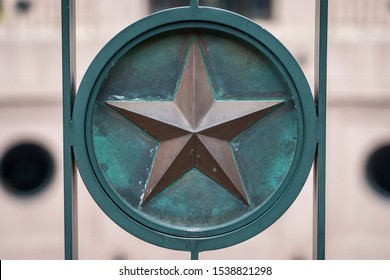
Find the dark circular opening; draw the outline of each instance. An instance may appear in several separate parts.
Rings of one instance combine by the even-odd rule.
[[[18,13],[28,13],[31,8],[31,2],[28,0],[19,0],[15,2],[15,7]]]
[[[51,180],[54,169],[54,165],[52,157],[46,149],[38,145],[29,143],[24,143],[13,147],[5,153],[0,163],[0,178],[5,188],[14,193],[22,195],[28,195],[33,194],[45,188]]]
[[[370,182],[373,187],[383,195],[390,197],[390,145],[388,145],[380,148],[373,152],[368,160],[367,165],[367,175]]]

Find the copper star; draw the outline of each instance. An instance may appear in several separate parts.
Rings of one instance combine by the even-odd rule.
[[[256,122],[279,106],[284,100],[268,101],[216,101],[213,96],[213,88],[207,74],[202,55],[196,39],[194,39],[187,56],[182,73],[177,84],[175,99],[171,101],[146,102],[140,101],[110,101],[106,103],[119,113],[141,128],[160,142],[144,193],[142,205],[193,168],[197,169],[216,182],[249,206],[249,201],[240,177],[229,142]]]

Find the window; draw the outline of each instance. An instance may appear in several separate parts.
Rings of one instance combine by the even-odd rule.
[[[366,173],[369,180],[373,188],[386,197],[390,197],[390,176],[389,172],[390,168],[390,145],[386,145],[381,147],[374,151],[367,161],[366,168]]]
[[[151,0],[150,3],[150,8],[151,12],[154,12],[170,8],[182,6],[188,6],[190,2],[189,0]]]
[[[18,13],[23,14],[28,13],[31,8],[31,2],[27,0],[19,0],[15,2],[15,8]]]
[[[255,18],[270,19],[272,15],[271,11],[272,9],[272,0],[242,0],[238,1],[234,0],[204,0],[200,3],[204,5],[226,9],[237,13],[250,18]]]
[[[54,171],[54,162],[52,157],[48,150],[43,146],[28,142],[24,143],[21,143],[8,150],[0,162],[0,180],[5,188],[15,194],[24,195],[30,195],[34,194],[48,186],[48,185],[52,178]]]
[[[200,0],[200,4],[206,6],[216,7],[232,11],[247,17],[251,18],[272,19],[272,0],[239,0],[241,1],[233,0]],[[188,6],[190,2],[189,0],[150,0],[150,7],[152,12],[154,12],[169,8],[181,6]]]

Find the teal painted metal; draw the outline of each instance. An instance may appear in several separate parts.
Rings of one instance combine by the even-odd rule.
[[[326,207],[326,105],[327,97],[326,93],[327,73],[327,53],[328,19],[328,0],[317,0],[316,3],[316,55],[316,63],[315,67],[316,71],[315,76],[315,97],[317,106],[318,122],[318,142],[314,167],[314,209],[313,250],[313,258],[316,259],[321,260],[325,259],[325,229],[326,221],[325,217]]]
[[[246,185],[251,202],[249,206],[243,203],[198,170],[194,169],[172,184],[169,190],[162,191],[160,196],[143,205],[141,215],[133,218],[153,228],[155,218],[163,225],[167,225],[164,231],[169,234],[199,237],[237,229],[232,226],[221,230],[223,226],[243,216],[253,215],[259,206],[266,210],[282,190],[281,185],[294,161],[295,153],[299,148],[297,144],[297,123],[298,115],[287,84],[288,78],[277,72],[272,61],[256,49],[242,44],[244,42],[223,33],[197,29],[195,35],[192,28],[178,31],[164,32],[164,37],[157,40],[154,36],[134,46],[124,47],[117,56],[119,60],[114,59],[109,62],[108,73],[102,72],[91,97],[90,104],[94,104],[91,119],[91,128],[92,134],[89,154],[96,156],[96,163],[91,155],[95,172],[107,194],[130,216],[139,211],[150,169],[158,149],[158,142],[138,127],[116,113],[106,103],[107,101],[119,104],[130,99],[136,106],[142,99],[150,103],[149,108],[163,102],[171,103],[178,78],[189,50],[192,46],[199,47],[204,55],[203,60],[206,65],[209,80],[215,85],[214,98],[222,105],[238,100],[248,103],[252,100],[263,100],[267,103],[277,99],[284,103],[282,107],[262,120],[256,129],[249,129],[238,136],[231,143],[238,167]],[[270,188],[253,187],[260,183]],[[240,81],[233,78],[240,72]]]
[[[146,18],[125,29],[106,45],[90,66],[79,88],[74,110],[74,145],[77,162],[83,179],[89,191],[97,203],[108,216],[119,225],[134,235],[146,241],[163,247],[180,250],[191,251],[193,258],[198,258],[198,252],[226,247],[248,239],[268,227],[282,215],[293,202],[305,182],[313,162],[318,137],[316,112],[309,87],[299,66],[286,49],[269,33],[254,23],[240,16],[220,10],[197,6],[199,1],[191,1],[191,6],[161,12]],[[95,153],[102,149],[95,149],[99,144],[93,136],[96,101],[106,78],[110,76],[110,71],[120,66],[122,57],[145,42],[152,42],[163,34],[174,34],[178,29],[181,33],[196,30],[212,34],[217,33],[227,35],[254,48],[265,55],[278,71],[291,93],[290,104],[294,99],[295,106],[285,107],[294,112],[297,124],[295,151],[291,166],[280,188],[263,204],[257,204],[258,208],[248,212],[241,218],[225,222],[215,228],[206,225],[193,231],[186,225],[182,227],[172,227],[136,211],[134,206],[130,208],[128,202],[124,201],[107,180],[117,180],[108,174]],[[107,157],[107,154],[102,154],[101,158]],[[234,98],[241,100],[243,96]],[[213,42],[210,38],[207,43]],[[216,100],[219,94],[215,94]]]
[[[191,251],[191,260],[198,260],[199,258],[199,252],[195,251]]]
[[[190,0],[190,7],[196,8],[199,7],[199,0]]]
[[[73,152],[72,121],[72,113],[74,101],[76,93],[76,81],[75,26],[75,0],[62,0],[62,42],[63,86],[63,131],[64,183],[64,215],[65,259],[78,259],[77,218],[77,192],[76,169]]]
[[[115,55],[120,49],[131,41],[135,44],[146,39],[136,40],[143,36],[143,32],[150,32],[149,37],[178,28],[201,28],[231,32],[231,27],[248,36],[255,42],[261,41],[271,52],[275,57],[273,61],[287,62],[287,71],[291,76],[294,86],[304,91],[308,89],[306,82],[301,76],[300,69],[287,51],[269,34],[263,30],[259,32],[256,25],[221,11],[199,7],[199,1],[192,0],[190,7],[164,12],[166,18],[156,16],[145,19],[119,34],[102,52],[90,67],[91,75],[85,77],[83,83],[94,84],[98,75],[99,69],[103,69],[107,60]],[[75,168],[73,154],[73,144],[80,157],[79,161],[80,169],[84,169],[84,179],[87,185],[93,184],[98,187],[99,183],[91,172],[85,172],[89,167],[90,162],[83,137],[72,137],[75,135],[85,135],[85,117],[83,113],[91,114],[91,110],[87,108],[89,94],[81,94],[78,98],[79,106],[74,111],[75,115],[79,115],[77,125],[74,132],[72,117],[72,110],[75,93],[75,49],[74,0],[62,0],[63,50],[63,91],[64,113],[64,192],[65,214],[65,259],[72,259],[77,258],[77,205],[75,173]],[[317,147],[315,165],[315,176],[314,255],[315,259],[325,259],[325,186],[326,86],[327,7],[329,1],[317,0],[317,20],[316,56],[317,60],[316,87],[316,98],[318,118],[318,123],[312,123],[312,116],[311,101],[303,98],[301,106],[307,110],[303,115],[307,130],[302,132],[305,139],[305,144],[317,141]],[[222,248],[245,240],[272,224],[288,207],[293,201],[299,192],[288,190],[284,192],[284,206],[277,208],[271,207],[258,218],[240,228],[230,232],[220,233],[213,237],[191,238],[172,235],[159,231],[163,228],[152,229],[130,218],[104,194],[88,189],[106,214],[131,233],[149,242],[168,248],[191,251],[191,259],[198,259],[200,251]],[[309,170],[314,150],[309,148],[302,153],[302,170]],[[296,185],[303,184],[306,179],[307,172],[298,172],[294,177]],[[158,30],[160,25],[175,25],[176,26]],[[197,9],[202,9],[201,14]]]

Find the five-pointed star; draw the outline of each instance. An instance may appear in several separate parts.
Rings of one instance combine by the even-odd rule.
[[[202,55],[195,37],[189,50],[173,101],[144,102],[140,101],[106,101],[108,105],[152,136],[160,142],[141,202],[143,204],[174,182],[193,168],[197,169],[226,189],[247,205],[249,202],[229,142],[260,119],[279,106],[284,100],[268,101],[215,101],[213,95],[213,88],[207,74]]]

